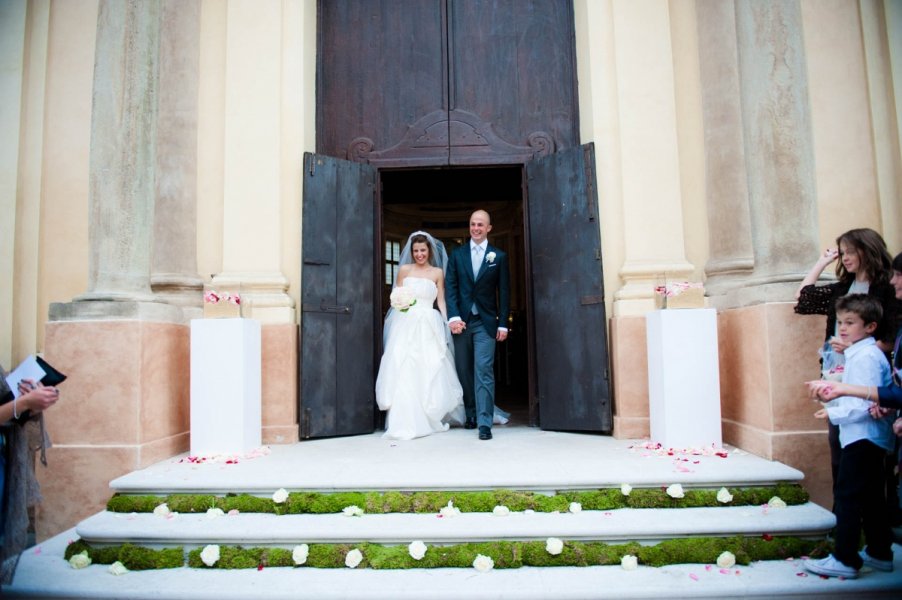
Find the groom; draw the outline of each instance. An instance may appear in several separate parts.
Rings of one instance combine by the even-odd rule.
[[[463,389],[466,415],[465,429],[474,429],[478,423],[480,441],[492,439],[491,427],[493,423],[495,386],[493,366],[496,341],[503,342],[508,336],[507,328],[499,325],[506,324],[509,312],[510,280],[507,253],[487,243],[487,236],[492,228],[489,214],[483,210],[477,210],[470,216],[469,227],[471,241],[455,250],[450,257],[446,277],[446,298],[450,329],[454,336],[456,369]]]

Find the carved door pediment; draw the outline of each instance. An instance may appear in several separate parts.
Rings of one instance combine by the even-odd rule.
[[[535,158],[547,156],[554,152],[555,144],[551,135],[541,131],[531,133],[528,137],[528,146],[521,146],[510,143],[500,138],[489,123],[472,113],[462,110],[437,110],[426,115],[410,126],[401,140],[395,146],[376,151],[374,142],[370,138],[360,137],[352,141],[347,152],[348,159],[355,162],[365,162],[378,167],[423,166],[440,164],[455,165],[506,164],[524,163]]]

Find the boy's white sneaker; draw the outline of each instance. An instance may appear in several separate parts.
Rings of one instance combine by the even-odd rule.
[[[858,577],[858,570],[848,566],[836,559],[831,553],[825,559],[815,560],[810,559],[803,562],[804,568],[813,573],[833,577],[843,577],[847,579],[854,579]]]
[[[892,572],[894,569],[894,565],[892,560],[882,560],[871,557],[867,552],[865,548],[859,552],[859,553],[864,563],[864,565],[873,569],[885,572]]]

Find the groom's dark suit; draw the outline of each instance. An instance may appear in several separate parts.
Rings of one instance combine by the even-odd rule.
[[[446,300],[449,319],[458,317],[468,325],[464,332],[454,336],[456,369],[464,392],[464,404],[468,421],[475,418],[480,428],[492,426],[494,411],[494,376],[493,365],[496,334],[499,326],[505,327],[509,313],[510,293],[510,279],[507,253],[489,244],[486,248],[478,274],[474,277],[472,262],[472,240],[451,253],[446,276]]]

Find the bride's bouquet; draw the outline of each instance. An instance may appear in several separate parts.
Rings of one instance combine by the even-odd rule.
[[[390,303],[393,308],[402,312],[407,312],[411,306],[415,305],[417,301],[414,297],[410,289],[403,287],[397,287],[391,292],[390,299]]]

